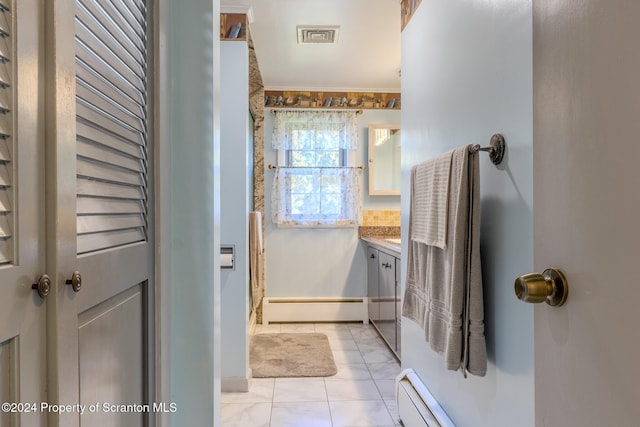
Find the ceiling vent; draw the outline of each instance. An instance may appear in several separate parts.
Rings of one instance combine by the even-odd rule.
[[[316,44],[323,43],[335,44],[338,40],[340,26],[311,26],[299,25],[297,28],[297,38],[298,44],[307,44],[312,43]]]

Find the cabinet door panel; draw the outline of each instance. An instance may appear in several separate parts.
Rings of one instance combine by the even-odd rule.
[[[391,348],[395,349],[396,342],[395,331],[396,308],[395,299],[395,257],[380,251],[379,256],[379,285],[380,293],[379,297],[380,301],[380,319],[378,324],[378,328],[385,339]]]
[[[368,287],[367,291],[368,301],[368,307],[369,319],[375,323],[380,319],[379,302],[379,291],[378,262],[379,254],[378,250],[370,247],[367,247],[367,279]]]

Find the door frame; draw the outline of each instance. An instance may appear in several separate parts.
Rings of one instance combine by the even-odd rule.
[[[220,426],[221,375],[220,282],[219,240],[220,236],[220,123],[219,119],[220,57],[219,23],[220,3],[203,0],[177,6],[173,0],[155,0],[153,15],[155,72],[154,93],[155,170],[154,179],[156,194],[154,205],[155,215],[155,268],[156,292],[155,307],[156,401],[170,403],[177,398],[190,399],[188,410],[178,402],[178,413],[158,413],[156,421],[159,427],[190,424],[197,425],[203,420],[213,419],[213,426]],[[191,276],[207,276],[210,280],[192,284],[211,299],[207,313],[200,307],[188,307],[189,299],[176,298],[176,283],[182,280],[177,271],[191,266],[181,250],[174,245],[174,239],[184,229],[174,217],[185,207],[177,204],[171,189],[189,167],[172,156],[173,144],[177,142],[173,137],[189,115],[195,116],[212,129],[211,140],[188,147],[198,149],[203,157],[213,154],[213,173],[202,171],[201,176],[212,191],[205,200],[194,200],[193,210],[204,207],[211,210],[213,235],[210,244],[198,247],[211,261],[208,269],[201,265],[201,271],[192,272]],[[205,63],[197,48],[189,51],[188,61],[210,68],[212,75],[209,110],[201,111],[194,101],[191,111],[175,108],[173,94],[190,83],[180,78],[174,57],[175,48],[169,49],[180,37],[198,38],[202,48],[207,42],[200,36],[207,31],[212,31],[210,63]],[[201,394],[181,397],[181,386],[174,379],[178,376],[190,376],[197,367],[202,373],[213,372],[211,396]],[[202,342],[206,340],[213,347],[207,355],[202,354],[195,367],[185,367],[182,361],[172,356],[172,351],[179,343],[189,342],[202,349]],[[178,315],[191,308],[189,316],[200,321],[209,319],[213,322],[208,336],[179,336],[173,329],[180,330],[187,319],[177,319]],[[188,28],[178,25],[185,16],[202,16],[203,19],[190,20]],[[209,91],[200,91],[206,97]]]

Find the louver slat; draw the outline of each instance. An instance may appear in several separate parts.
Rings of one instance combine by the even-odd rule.
[[[4,117],[7,118],[5,113],[9,113],[11,110],[11,93],[8,91],[4,90],[0,92],[0,113],[1,113],[6,116]],[[6,65],[0,63],[0,67],[6,67]],[[6,122],[8,120],[2,120]]]
[[[125,32],[107,16],[105,16],[99,8],[97,11],[95,6],[91,10],[80,2],[77,11],[77,18],[84,22],[94,30],[99,38],[107,44],[120,47],[118,57],[132,69],[137,69],[144,70],[144,55],[140,48],[136,46]]]
[[[111,164],[138,172],[144,172],[143,159],[132,156],[122,152],[116,151],[106,146],[90,141],[78,138],[77,145],[77,152],[78,156],[86,158],[100,159],[105,162]]]
[[[0,163],[0,265],[13,262],[13,250],[14,246],[13,235],[13,211],[12,207],[13,189],[11,186],[11,170],[9,161],[11,157],[6,140],[0,140],[0,150],[4,161]]]
[[[77,181],[77,194],[81,196],[90,197],[105,197],[121,199],[138,200],[144,199],[143,187],[139,187],[102,182],[88,179],[79,178]]]
[[[0,187],[11,187],[12,181],[12,177],[9,169],[6,164],[0,164]]]
[[[9,37],[11,32],[10,22],[9,20],[10,16],[5,12],[0,14],[0,35],[3,37]]]
[[[0,265],[7,263],[12,261],[13,245],[13,240],[11,237],[13,228],[11,223],[12,219],[12,202],[11,204],[12,193],[11,188],[4,188],[0,187],[0,237],[0,250]]]
[[[106,215],[102,216],[86,216],[78,217],[77,225],[78,229],[78,234],[84,234],[113,231],[135,229],[142,228],[144,225],[144,218],[140,215],[121,215],[117,216],[111,215]]]
[[[97,145],[101,145],[126,154],[133,157],[141,158],[143,153],[142,152],[143,147],[134,142],[119,138],[117,136],[91,126],[82,120],[78,119],[76,126],[77,138],[88,143],[94,143]]]
[[[2,164],[7,163],[11,161],[11,158],[7,145],[3,143],[0,143],[0,164]]]
[[[90,124],[119,138],[141,145],[145,145],[142,134],[130,128],[123,123],[119,121],[114,117],[109,115],[105,112],[81,98],[77,97],[76,101],[76,111],[78,118],[83,119]]]
[[[144,87],[144,83],[145,78],[143,70],[138,67],[132,67],[124,61],[121,56],[122,52],[118,51],[118,46],[107,45],[81,21],[76,19],[76,40],[81,43],[85,44],[88,48],[112,67],[128,81],[132,82],[138,88]]]
[[[106,163],[102,163],[92,159],[78,158],[77,169],[77,174],[79,177],[90,178],[98,180],[135,186],[144,186],[144,178],[142,174],[134,171],[129,171],[124,169],[118,168]]]
[[[111,248],[127,244],[143,241],[147,238],[141,229],[133,229],[131,230],[126,230],[112,231],[94,234],[88,234],[78,235],[77,242],[77,250],[79,254],[84,253]]]
[[[141,200],[126,200],[110,198],[91,198],[78,195],[77,204],[77,211],[79,216],[84,215],[90,215],[111,214],[113,215],[122,214],[136,213],[145,214],[145,208]]]
[[[6,215],[12,211],[11,197],[12,195],[10,189],[4,189],[0,188],[0,215]]]
[[[146,50],[145,45],[146,37],[144,25],[142,25],[133,18],[126,19],[113,2],[88,2],[84,0],[79,1],[87,11],[94,16],[106,27],[111,29],[115,28],[118,30],[113,30],[114,33],[122,32],[126,39],[121,41],[134,46],[136,51],[143,52]],[[135,24],[133,25],[129,22],[130,19]],[[144,63],[144,59],[139,62]],[[132,54],[136,56],[137,52]]]
[[[14,261],[14,211],[13,207],[15,195],[14,174],[13,162],[15,149],[13,136],[14,130],[14,117],[12,112],[13,98],[12,80],[15,70],[15,65],[12,61],[12,54],[14,43],[12,35],[12,21],[9,1],[0,0],[0,265],[7,264]]]
[[[1,40],[0,38],[0,63],[7,63],[10,61],[11,51],[11,47],[6,38],[2,38]]]
[[[117,125],[125,128],[130,131],[143,133],[143,127],[144,123],[138,118],[124,109],[106,94],[100,93],[97,88],[93,87],[88,83],[78,79],[76,89],[77,97],[89,104],[100,110],[102,115],[108,118]]]
[[[79,254],[101,250],[147,240],[147,153],[147,93],[146,64],[145,7],[130,0],[107,2],[91,2],[76,0],[76,70],[77,160],[77,249]]]
[[[0,238],[0,265],[2,264],[11,263],[13,256],[13,248],[11,243],[11,239],[5,240]]]
[[[138,32],[138,28],[143,30],[142,33],[146,30],[145,23],[146,8],[143,1],[137,0],[114,3],[114,7],[118,10],[124,20],[127,22]]]
[[[87,87],[92,87],[105,97],[117,102],[118,107],[131,116],[141,120],[144,118],[145,111],[141,108],[141,104],[117,86],[108,81],[102,76],[99,75],[85,63],[77,63],[76,74],[78,79],[84,82]]]
[[[76,40],[76,62],[80,64],[84,67],[91,70],[96,74],[108,81],[132,99],[142,105],[145,105],[145,95],[141,90],[139,85],[134,84],[140,82],[132,82],[125,79],[112,67],[106,62],[83,44]]]
[[[11,237],[12,235],[12,227],[11,225],[9,216],[5,215],[0,215],[0,240],[7,239]]]

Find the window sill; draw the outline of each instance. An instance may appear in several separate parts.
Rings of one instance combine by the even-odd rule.
[[[340,229],[353,228],[357,228],[360,226],[357,224],[299,224],[276,224],[277,228],[308,229]]]

